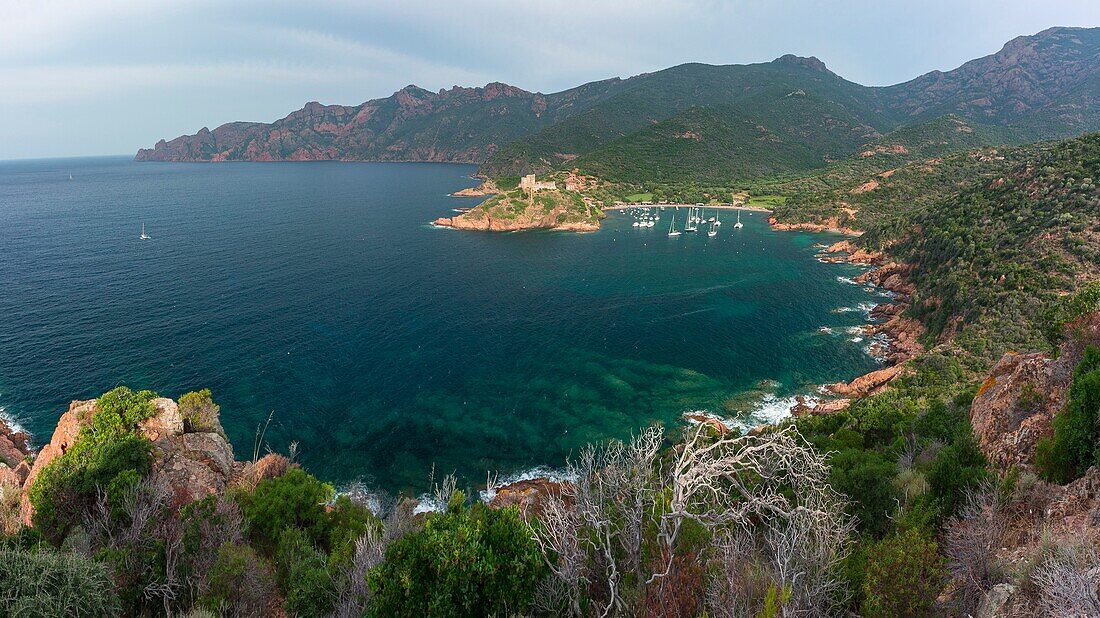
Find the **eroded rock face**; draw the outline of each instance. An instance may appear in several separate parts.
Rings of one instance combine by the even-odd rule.
[[[234,470],[234,457],[231,445],[218,433],[203,432],[199,433],[185,433],[160,440],[154,443],[154,454],[153,477],[169,488],[177,507],[211,495],[224,492]]]
[[[36,478],[47,465],[68,450],[74,443],[81,429],[89,423],[94,412],[96,400],[72,401],[69,409],[60,419],[50,442],[40,450],[28,475],[24,481],[21,501],[20,516],[26,525],[31,525],[34,510],[29,500],[28,492]]]
[[[152,402],[157,411],[155,415],[139,423],[139,427],[146,438],[153,442],[183,434],[184,430],[183,420],[176,402],[167,398],[156,398]]]
[[[1029,468],[1034,464],[1035,446],[1039,439],[1051,433],[1051,422],[1058,411],[1063,408],[1073,369],[1064,362],[1049,359],[1042,353],[1018,354],[1009,353],[1000,360],[975,397],[971,409],[971,420],[975,436],[989,461],[999,469],[1007,469],[1014,465]]]
[[[1007,354],[996,365],[973,401],[970,414],[972,426],[980,447],[990,462],[1004,471],[1014,465],[1029,469],[1034,463],[1036,442],[1052,432],[1052,420],[1064,407],[1074,370],[1081,359],[1086,347],[1100,343],[1100,313],[1094,313],[1069,326],[1067,338],[1061,347],[1058,359],[1050,359],[1043,353]]]

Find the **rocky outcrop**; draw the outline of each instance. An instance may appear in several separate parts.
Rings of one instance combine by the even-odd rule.
[[[842,240],[827,247],[820,252],[818,256],[822,261],[833,263],[848,263],[870,265],[880,264],[884,260],[884,256],[881,252],[868,250],[858,246],[849,240]]]
[[[485,180],[479,186],[462,189],[451,194],[454,197],[482,197],[499,193],[499,190],[492,180]]]
[[[223,492],[237,471],[232,447],[226,440],[219,423],[205,431],[187,432],[177,404],[172,399],[158,398],[152,401],[156,411],[154,415],[140,422],[138,426],[143,436],[152,442],[153,463],[151,477],[168,488],[176,507],[209,495]],[[20,517],[27,525],[31,524],[34,513],[28,494],[31,486],[42,470],[74,444],[82,428],[89,424],[95,412],[95,400],[72,402],[69,409],[61,418],[50,442],[43,447],[29,468],[23,463],[24,470],[15,469],[15,473],[22,477],[23,491],[20,508]]]
[[[970,416],[975,435],[983,452],[992,464],[1003,470],[1016,466],[1026,469],[1033,465],[1037,440],[1051,434],[1051,421],[1064,406],[1074,370],[1087,346],[1100,344],[1100,313],[1095,313],[1069,326],[1067,340],[1062,345],[1058,357],[1053,359],[1042,353],[1007,353],[997,364],[979,390],[971,406]]]
[[[793,231],[826,232],[839,233],[854,236],[860,236],[863,232],[841,223],[841,220],[839,216],[825,218],[817,222],[782,222],[773,216],[768,219],[769,223],[774,230],[781,231]]]
[[[170,490],[175,506],[180,506],[208,496],[223,493],[234,473],[234,459],[232,447],[219,433],[205,432],[180,434],[164,438],[154,443],[154,461],[152,477]]]
[[[833,394],[849,399],[862,398],[880,392],[888,383],[899,375],[904,370],[904,365],[895,365],[865,374],[847,383],[837,383],[826,385],[826,389]]]
[[[560,494],[564,483],[544,477],[539,478],[522,480],[505,485],[496,489],[495,494],[488,504],[493,508],[505,508],[511,506],[516,506],[525,519],[530,516],[538,517],[541,513],[547,497]]]
[[[4,419],[0,417],[0,465],[13,469],[31,454],[29,443],[29,437],[25,432],[13,430]]]
[[[81,429],[89,423],[94,412],[95,406],[95,400],[73,400],[68,411],[62,415],[50,441],[40,450],[35,459],[28,476],[24,481],[20,509],[20,517],[29,526],[34,512],[29,500],[28,492],[37,477],[46,466],[69,449],[74,444]]]

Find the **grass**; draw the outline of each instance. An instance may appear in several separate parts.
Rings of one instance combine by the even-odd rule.
[[[776,195],[760,195],[758,196],[751,196],[745,205],[752,207],[758,207],[771,208],[775,206],[784,205],[787,199],[786,196]]]

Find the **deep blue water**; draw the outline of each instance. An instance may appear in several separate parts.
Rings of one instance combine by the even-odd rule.
[[[836,240],[828,235],[773,232],[761,214],[743,216],[744,230],[725,224],[718,236],[666,237],[668,211],[654,229],[637,230],[628,215],[614,213],[596,234],[544,233],[488,234],[435,229],[425,222],[477,201],[447,197],[448,192],[471,185],[471,166],[436,164],[161,164],[97,158],[0,163],[0,405],[43,443],[71,399],[94,397],[118,384],[152,389],[171,397],[206,386],[212,389],[239,457],[251,455],[256,425],[275,411],[268,441],[279,451],[298,440],[304,464],[318,475],[341,483],[358,479],[389,490],[422,490],[433,463],[440,472],[456,471],[474,483],[489,469],[506,474],[538,465],[556,466],[587,441],[623,435],[651,422],[677,423],[685,410],[704,409],[730,416],[753,411],[767,391],[783,397],[871,370],[877,365],[844,330],[867,320],[863,311],[835,311],[878,301],[876,294],[837,279],[858,272],[854,267],[819,263],[812,244]],[[143,220],[152,241],[137,239]]]

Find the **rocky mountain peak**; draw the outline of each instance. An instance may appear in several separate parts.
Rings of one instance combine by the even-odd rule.
[[[777,64],[787,64],[805,67],[817,71],[832,74],[823,61],[814,56],[803,57],[792,54],[786,54],[772,61]]]

